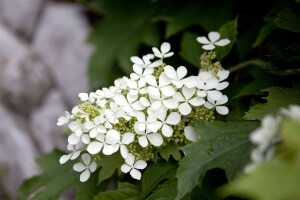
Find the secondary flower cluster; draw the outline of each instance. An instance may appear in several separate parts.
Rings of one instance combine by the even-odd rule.
[[[251,157],[251,163],[245,167],[245,172],[249,173],[254,170],[257,166],[274,158],[276,151],[276,145],[282,141],[280,134],[280,128],[281,122],[283,118],[288,118],[294,120],[300,120],[300,106],[296,105],[292,105],[287,109],[285,108],[281,109],[279,115],[276,116],[272,115],[268,115],[263,118],[261,126],[257,129],[251,133],[250,138],[251,142],[257,146],[252,150]]]
[[[80,93],[79,97],[83,103],[73,108],[71,113],[66,112],[65,116],[59,117],[57,125],[63,125],[69,123],[68,127],[72,132],[68,138],[70,154],[62,156],[60,160],[61,164],[77,158],[82,154],[82,161],[74,165],[74,170],[82,173],[79,179],[83,182],[90,178],[90,173],[95,171],[97,167],[96,161],[106,156],[119,152],[126,162],[120,168],[125,173],[129,173],[135,179],[141,179],[141,170],[147,167],[146,161],[153,159],[159,149],[169,145],[180,146],[199,139],[193,127],[192,119],[214,120],[214,110],[222,115],[228,114],[228,108],[224,105],[229,99],[220,92],[230,84],[224,80],[228,77],[229,72],[219,67],[214,71],[200,71],[197,76],[187,76],[188,70],[183,66],[176,68],[164,63],[162,59],[172,56],[170,43],[164,42],[160,48],[152,48],[154,54],[148,54],[140,58],[136,56],[130,57],[133,64],[133,73],[128,77],[116,79],[113,86],[89,93]],[[210,61],[205,65],[212,65],[213,70],[215,68],[212,62],[215,54],[204,55],[200,58]],[[216,36],[216,32],[211,32],[209,36],[211,40]],[[213,44],[222,46],[223,42]],[[155,57],[159,59],[152,62]]]

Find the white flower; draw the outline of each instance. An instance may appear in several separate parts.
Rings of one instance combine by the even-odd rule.
[[[284,108],[280,110],[280,113],[285,116],[291,118],[295,120],[300,120],[300,106],[298,105],[290,105],[289,108]]]
[[[148,76],[153,74],[154,70],[153,68],[145,68],[145,69],[140,67],[136,67],[135,64],[133,67],[134,73],[131,73],[130,76],[133,80],[138,81],[138,85],[145,85],[146,83],[146,79]]]
[[[170,43],[166,42],[165,42],[161,44],[160,49],[160,51],[158,48],[154,47],[153,46],[152,50],[155,56],[162,59],[165,58],[173,56],[175,54],[172,52],[170,52],[171,48]]]
[[[127,82],[128,87],[129,91],[129,94],[134,95],[142,94],[146,94],[147,93],[146,82],[142,81],[138,81],[138,82],[134,80],[130,79]]]
[[[87,181],[89,178],[91,173],[95,171],[96,171],[97,165],[93,160],[91,163],[91,159],[90,155],[85,153],[81,157],[83,161],[83,163],[80,162],[75,164],[74,165],[73,167],[74,171],[81,172],[83,173],[80,176],[80,181],[83,182]]]
[[[68,136],[68,143],[74,145],[78,144],[80,141],[80,140],[85,144],[89,144],[90,142],[90,138],[88,134],[84,134],[78,135],[76,133],[72,133],[72,134]]]
[[[114,99],[115,103],[123,107],[124,111],[128,113],[130,113],[134,111],[139,111],[144,109],[145,108],[142,104],[138,99],[138,95],[132,95],[128,93],[126,96],[128,98],[124,98],[126,97],[120,94],[116,95],[115,95]]]
[[[60,126],[67,124],[71,118],[71,114],[70,116],[69,112],[65,111],[65,116],[62,116],[58,118],[58,120],[57,125]]]
[[[228,78],[230,72],[227,70],[219,70],[217,74],[217,75],[219,82],[218,86],[215,88],[218,90],[222,90],[226,88],[229,84],[229,82],[221,82],[224,80]]]
[[[200,97],[209,97],[209,98],[214,100],[218,100],[222,97],[222,93],[219,91],[215,89],[218,88],[219,84],[219,80],[212,75],[211,72],[207,71],[200,71],[198,77],[196,77],[197,82],[196,86],[199,90],[197,91],[197,95]]]
[[[60,161],[59,159],[60,164],[64,164],[65,163],[69,160],[71,159],[72,160],[76,159],[80,154],[83,149],[83,147],[82,143],[78,143],[77,145],[73,145],[69,144],[68,143],[67,148],[69,151],[73,151],[70,154],[61,156]]]
[[[97,141],[93,141],[88,145],[87,150],[90,154],[96,154],[100,152],[102,149],[103,154],[106,155],[110,155],[114,153],[117,144],[120,140],[120,132],[116,130],[112,129],[111,129],[107,131],[106,135],[99,133],[96,137]]]
[[[156,121],[156,117],[149,115],[148,116],[146,121],[146,117],[144,113],[142,112],[138,112],[136,115],[136,117],[137,121],[135,122],[134,127],[135,131],[142,132],[146,130],[155,131],[153,130],[152,130],[150,125],[154,123]]]
[[[159,66],[163,63],[162,62],[161,60],[158,60],[152,63],[150,60],[154,58],[154,55],[152,54],[148,54],[144,56],[143,55],[142,59],[136,56],[131,57],[130,60],[134,63],[134,67],[139,68],[154,68]]]
[[[215,49],[215,45],[218,46],[225,46],[229,44],[230,42],[230,40],[228,39],[223,39],[219,40],[220,38],[220,33],[216,32],[209,32],[208,37],[207,39],[205,36],[199,37],[197,37],[197,41],[202,44],[205,44],[201,47],[205,50],[211,50]]]
[[[164,67],[164,72],[167,77],[171,79],[171,81],[175,86],[177,88],[181,88],[183,86],[183,82],[181,80],[185,77],[187,73],[187,69],[183,66],[181,66],[176,70],[172,67],[168,65]]]
[[[119,122],[118,119],[120,117],[122,117],[122,111],[116,103],[112,102],[110,104],[110,109],[105,109],[104,112],[105,116],[104,117],[105,121],[104,126],[105,124],[105,127],[109,129],[113,127],[112,126],[111,124],[115,124]]]
[[[80,136],[83,132],[84,126],[81,122],[80,120],[76,120],[76,121],[71,122],[68,127],[69,127],[72,132],[73,132],[78,136]]]
[[[171,81],[166,75],[164,72],[162,72],[159,77],[158,85],[154,76],[150,76],[148,77],[152,77],[153,80],[148,82],[149,78],[147,81],[147,83],[151,85],[151,86],[148,87],[148,91],[149,95],[153,98],[156,98],[160,96],[160,94],[162,94],[167,97],[169,97],[175,94],[175,89],[170,85]]]
[[[116,143],[116,145],[114,151],[116,152],[120,149],[121,156],[124,158],[126,158],[128,154],[128,150],[126,145],[127,145],[133,142],[134,140],[134,134],[129,132],[125,133],[124,133],[122,137],[122,138],[121,142],[119,137],[118,140]]]
[[[196,131],[194,127],[190,126],[186,126],[184,129],[184,134],[187,139],[193,142],[197,142],[199,140],[199,136]]]
[[[206,102],[205,101],[202,97],[195,96],[197,97],[193,97],[195,93],[195,88],[187,88],[185,85],[182,89],[182,94],[178,92],[176,93],[174,98],[175,98],[176,101],[180,102],[178,109],[181,114],[184,115],[188,115],[192,110],[191,106],[189,105],[198,106],[202,105]]]
[[[163,142],[163,139],[161,134],[152,132],[150,130],[140,131],[135,129],[135,131],[138,136],[138,140],[139,144],[143,147],[147,147],[149,143],[148,142],[148,141],[153,145],[157,147],[161,146]]]
[[[84,127],[85,125],[85,127],[89,132],[89,134],[90,138],[94,138],[96,137],[98,133],[105,133],[107,131],[105,127],[104,128],[103,124],[105,121],[105,120],[102,116],[99,116],[95,117],[93,121],[95,122],[89,121],[85,122]]]
[[[216,108],[216,110],[219,114],[224,115],[228,114],[229,110],[226,106],[221,106],[224,104],[228,101],[228,97],[226,95],[222,95],[221,99],[220,99],[216,101],[214,100],[209,97],[206,99],[209,100],[205,102],[204,106],[208,109]]]
[[[114,82],[115,88],[116,86],[116,91],[119,93],[128,88],[127,84],[128,78],[124,76],[124,77],[116,79]]]
[[[95,101],[97,97],[96,93],[92,92],[90,94],[86,93],[79,93],[79,95],[78,95],[82,102],[83,100],[83,102],[90,101],[91,103],[95,102]]]
[[[145,169],[147,167],[147,163],[145,161],[141,160],[139,160],[135,162],[135,158],[132,154],[128,154],[128,155],[125,159],[125,165],[124,163],[121,167],[121,171],[125,173],[131,172],[130,173],[131,177],[135,179],[140,180],[141,178],[141,172],[139,170]]]
[[[156,131],[161,128],[161,130],[162,134],[166,137],[171,137],[173,134],[173,128],[169,125],[176,125],[180,122],[181,116],[180,114],[176,112],[171,112],[167,117],[167,112],[166,111],[162,112],[159,112],[159,114],[157,116],[159,120],[152,124],[149,125],[151,126],[155,126],[152,128],[151,129]]]

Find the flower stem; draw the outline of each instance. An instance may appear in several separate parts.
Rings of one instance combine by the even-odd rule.
[[[241,63],[240,63],[229,68],[228,69],[231,73],[234,72],[238,71],[249,66],[251,63],[249,61],[245,61]]]

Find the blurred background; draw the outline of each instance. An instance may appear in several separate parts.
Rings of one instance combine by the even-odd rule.
[[[167,63],[176,67],[183,65],[187,67],[190,73],[197,73],[200,66],[199,57],[203,51],[195,39],[200,35],[205,35],[211,31],[217,31],[221,28],[235,31],[229,34],[234,38],[232,51],[222,61],[222,65],[225,69],[242,70],[237,73],[232,73],[229,78],[232,83],[226,93],[230,100],[229,106],[231,111],[227,117],[228,120],[240,120],[253,102],[249,95],[254,94],[262,94],[261,89],[276,85],[291,85],[289,77],[278,78],[282,70],[298,69],[300,60],[299,56],[300,42],[299,32],[300,14],[300,0],[266,0],[262,6],[261,0],[242,1],[234,0],[225,0],[216,2],[209,0],[46,0],[0,0],[0,199],[15,199],[19,196],[18,189],[23,181],[42,172],[35,160],[56,148],[66,150],[67,139],[62,127],[56,127],[57,118],[79,103],[78,93],[111,85],[115,78],[130,74],[132,67],[129,56],[140,55],[151,52],[151,47],[158,46],[165,41],[169,41],[176,56],[169,59]],[[259,62],[246,66],[244,61],[260,58]],[[65,199],[75,199],[67,195]]]
[[[15,199],[18,195],[18,188],[23,180],[39,173],[40,169],[35,162],[36,158],[51,151],[56,147],[65,150],[67,141],[62,134],[62,128],[56,126],[57,118],[78,102],[77,93],[88,90],[88,83],[86,74],[88,61],[92,51],[91,45],[87,43],[87,37],[90,30],[90,26],[81,6],[73,2],[42,0],[0,0],[0,94],[1,98],[0,105],[0,199],[5,199],[9,196]]]

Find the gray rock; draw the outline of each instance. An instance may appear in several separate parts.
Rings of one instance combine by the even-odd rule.
[[[44,4],[46,0],[0,0],[0,17],[2,21],[6,24],[12,29],[17,32],[19,32],[29,37],[32,35],[38,16],[42,9],[43,5]]]
[[[25,119],[22,118],[10,112],[0,103],[0,119],[1,123],[0,130],[0,166],[4,172],[0,178],[0,184],[4,189],[12,198],[16,198],[17,194],[18,188],[23,181],[28,178],[39,173],[39,169],[36,163],[35,164],[35,159],[37,154],[33,144],[30,138],[26,124]]]
[[[49,91],[45,97],[43,102],[41,106],[34,109],[31,114],[30,118],[30,122],[31,132],[39,150],[42,154],[48,153],[56,147],[66,151],[67,142],[67,138],[62,135],[64,128],[56,125],[58,117],[64,115],[64,111],[67,110],[60,93],[56,89],[52,89],[54,90]]]
[[[88,90],[88,83],[86,74],[87,70],[87,66],[92,50],[91,46],[88,45],[86,41],[89,31],[89,26],[84,16],[83,16],[81,8],[73,4],[61,3],[49,3],[46,7],[43,15],[37,28],[35,37],[33,43],[33,47],[36,53],[43,59],[52,75],[58,87],[66,97],[66,100],[72,105],[73,105],[79,102],[78,93]]]
[[[32,108],[40,102],[43,96],[51,86],[51,80],[48,74],[44,65],[38,57],[32,54],[28,46],[23,42],[19,40],[8,30],[4,26],[0,24],[0,63],[1,67],[0,71],[2,72],[0,76],[1,89],[0,89],[2,98],[7,104],[11,106],[19,112],[23,113],[28,114]]]

